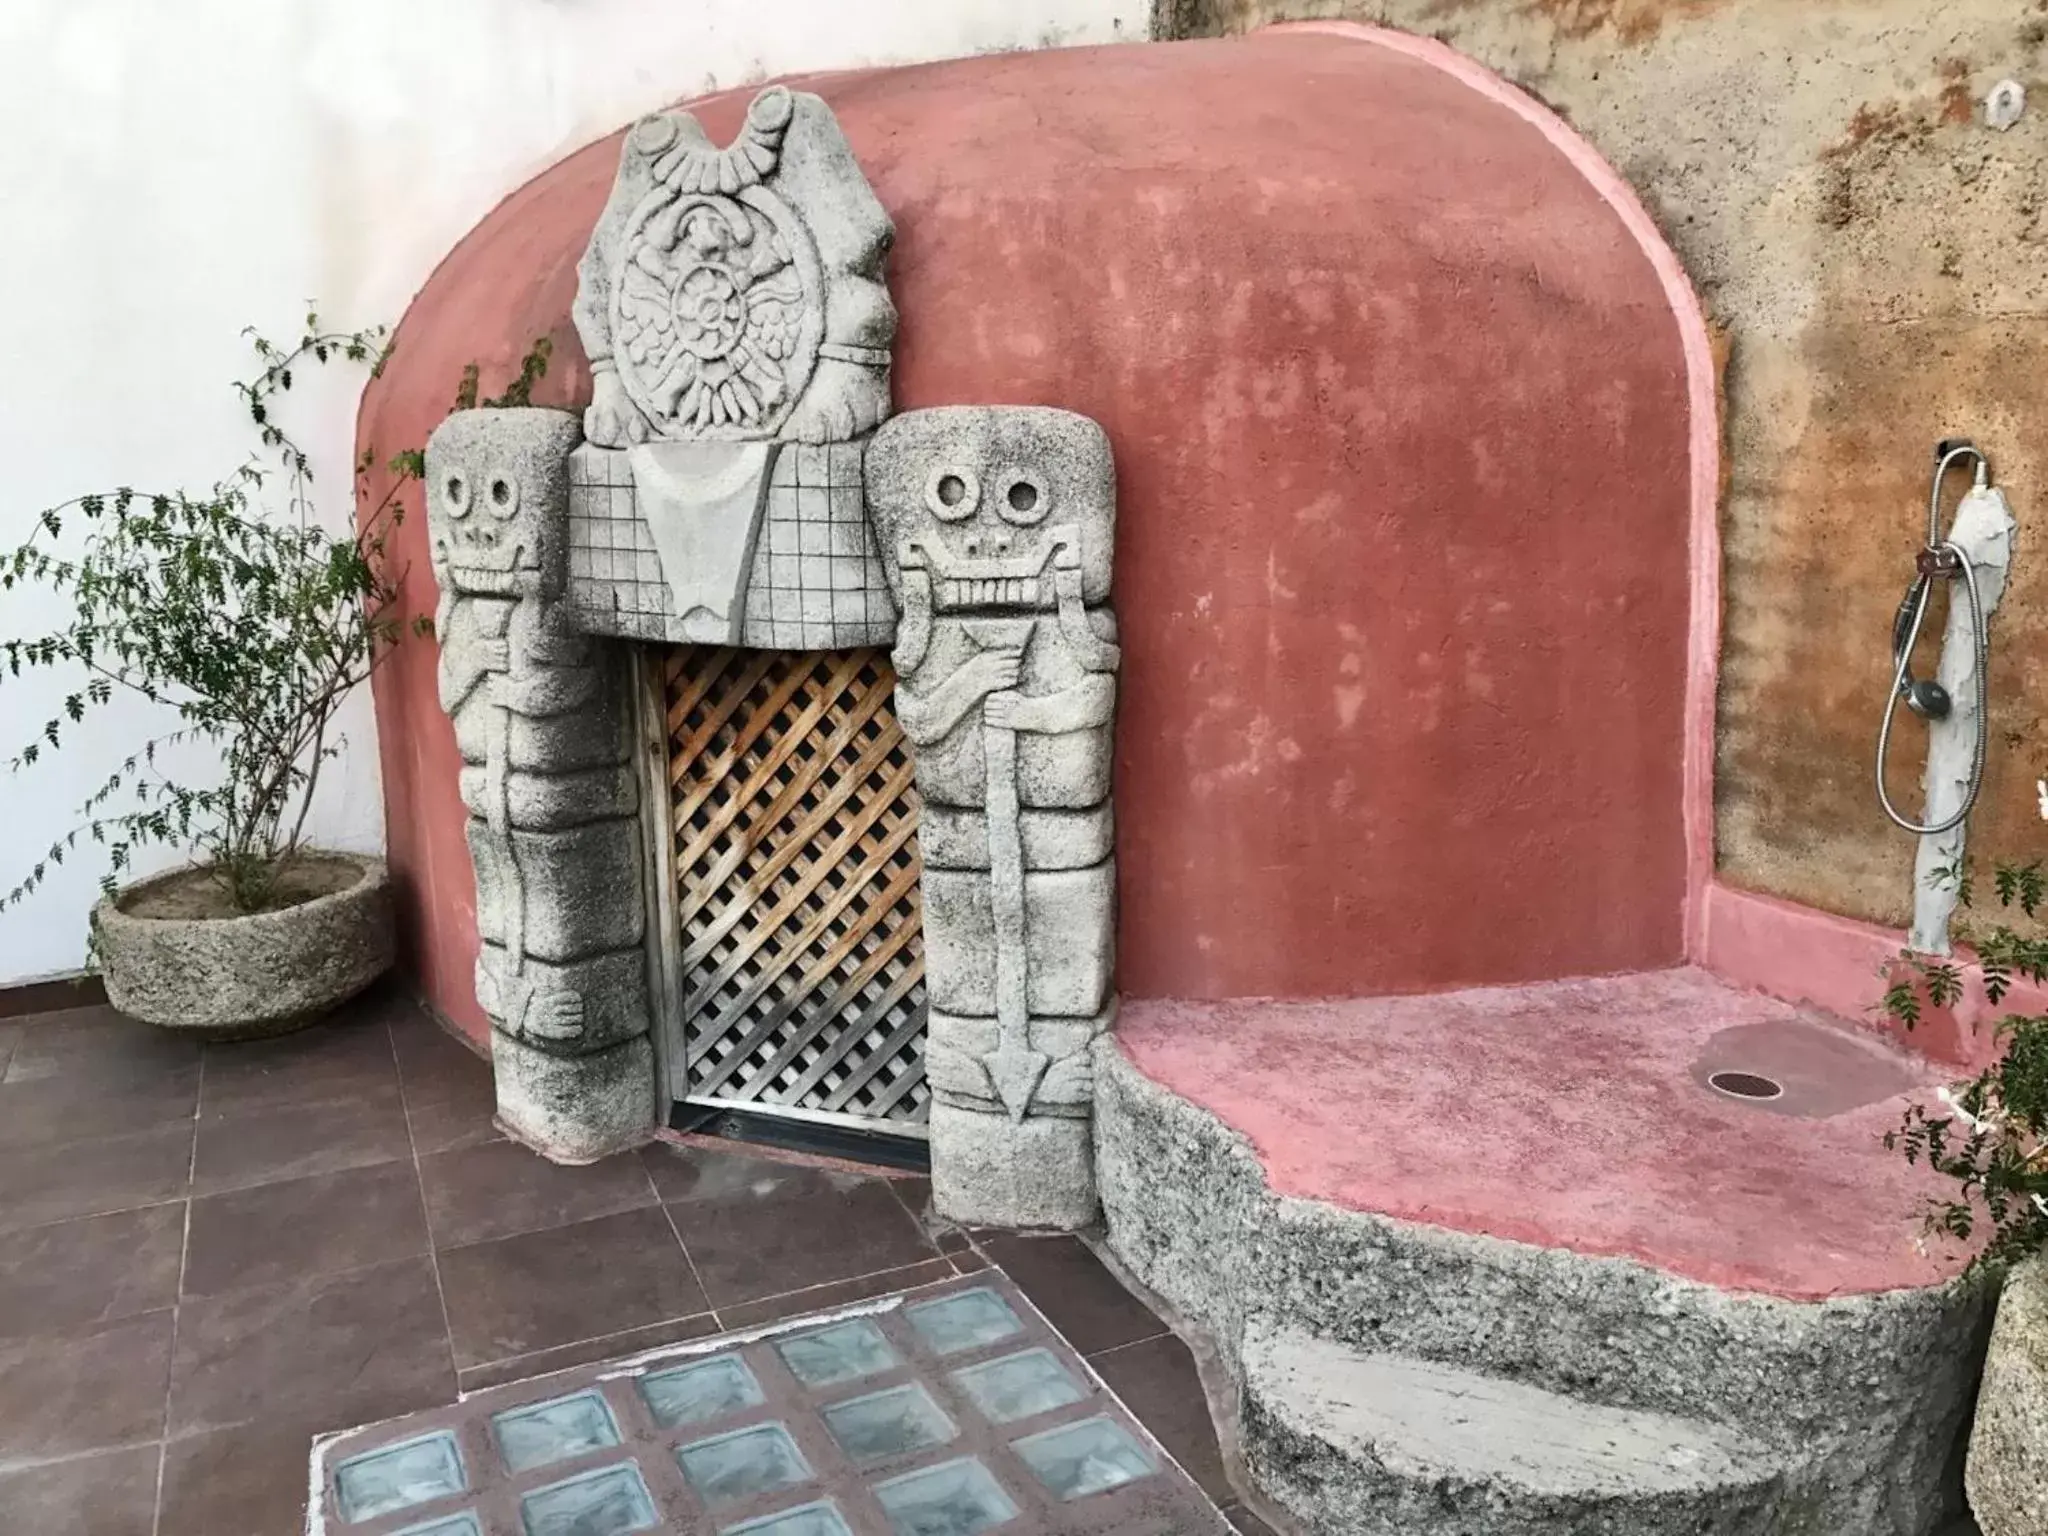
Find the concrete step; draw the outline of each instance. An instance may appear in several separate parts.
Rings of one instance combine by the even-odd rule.
[[[1285,1329],[1249,1334],[1243,1354],[1242,1431],[1244,1454],[1259,1485],[1303,1520],[1306,1530],[1336,1536],[1766,1536],[1780,1529],[1780,1470],[1769,1453],[1736,1431],[1671,1415],[1591,1403],[1520,1382],[1406,1355],[1371,1351]]]

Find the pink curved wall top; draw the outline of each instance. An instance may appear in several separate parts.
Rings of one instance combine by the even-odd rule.
[[[830,100],[899,231],[891,278],[904,317],[897,376],[898,409],[956,402],[1058,404],[1101,419],[1119,458],[1118,602],[1127,646],[1116,768],[1121,872],[1119,986],[1131,997],[1349,996],[1669,965],[1684,957],[1690,827],[1697,842],[1699,676],[1688,671],[1696,453],[1685,337],[1643,229],[1534,109],[1418,45],[1292,28],[1242,40],[1003,56],[806,82]],[[588,383],[568,316],[576,261],[610,186],[616,138],[575,154],[507,200],[443,263],[404,319],[394,362],[364,401],[362,440],[382,452],[425,440],[470,359],[497,377],[542,333],[558,348],[545,399],[580,402]],[[468,970],[475,940],[452,739],[434,701],[431,645],[415,645],[378,679],[393,863],[411,907],[422,982],[444,1011],[475,1028]],[[418,518],[406,525],[409,601],[431,612],[432,590]],[[712,132],[730,135],[750,92],[699,104]]]

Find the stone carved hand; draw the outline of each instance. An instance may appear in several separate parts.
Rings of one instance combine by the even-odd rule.
[[[958,673],[964,689],[975,698],[1002,693],[1015,689],[1021,676],[1022,648],[982,651],[965,663]]]
[[[478,639],[471,642],[475,666],[484,672],[505,673],[510,671],[510,646],[507,640],[501,639]]]
[[[535,1038],[548,1041],[573,1041],[581,1038],[585,1028],[585,1009],[582,997],[575,992],[557,991],[535,992],[530,1001],[525,1020],[525,1032]]]

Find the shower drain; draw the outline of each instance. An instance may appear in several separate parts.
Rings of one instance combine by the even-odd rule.
[[[1707,1078],[1708,1085],[1717,1091],[1732,1097],[1750,1100],[1772,1100],[1783,1096],[1784,1087],[1773,1079],[1757,1074],[1739,1071],[1720,1071],[1712,1074]]]

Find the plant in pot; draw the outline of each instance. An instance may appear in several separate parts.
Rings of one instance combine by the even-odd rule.
[[[69,601],[69,619],[47,634],[0,640],[0,689],[38,670],[64,678],[61,708],[10,763],[17,773],[55,756],[89,715],[137,698],[156,709],[168,728],[144,741],[82,801],[79,822],[0,901],[0,912],[24,900],[85,840],[105,848],[104,896],[93,913],[92,952],[115,1008],[164,1027],[229,1038],[277,1033],[306,1024],[365,988],[392,964],[395,945],[390,889],[382,860],[308,846],[306,824],[323,767],[336,756],[335,713],[402,637],[386,543],[401,514],[398,493],[421,469],[418,452],[397,455],[391,491],[337,536],[313,519],[309,459],[274,417],[296,374],[327,364],[358,364],[377,374],[387,355],[384,331],[329,332],[310,314],[301,340],[285,349],[250,332],[260,371],[236,386],[258,432],[261,448],[233,474],[202,493],[114,491],[77,497],[40,513],[28,542],[0,557],[0,590],[36,584]],[[193,862],[124,887],[118,883],[143,850],[160,844],[190,851]],[[261,502],[274,489],[282,506]]]
[[[1977,1076],[1940,1091],[1938,1108],[1916,1103],[1885,1144],[1955,1182],[1954,1192],[1934,1202],[1929,1227],[1958,1240],[1980,1242],[1973,1264],[2004,1279],[1971,1437],[1964,1480],[1983,1536],[2037,1536],[2048,1531],[2048,1016],[2013,1011],[1998,1022],[2000,1057]],[[2048,942],[2038,922],[2048,911],[2048,874],[2038,860],[1996,870],[1999,919],[1969,936],[1978,955],[1981,986],[1993,1007],[2005,1006],[2017,982],[2048,985]],[[1884,1011],[1909,1029],[1919,1021],[1924,1003],[1948,1007],[1961,999],[1967,982],[1961,966],[1907,955],[1904,970],[1884,997]],[[2039,786],[2044,818],[2048,818],[2048,782]]]

